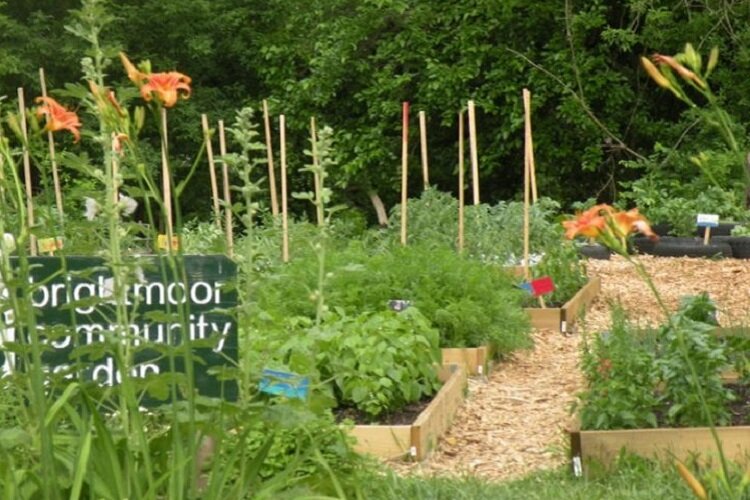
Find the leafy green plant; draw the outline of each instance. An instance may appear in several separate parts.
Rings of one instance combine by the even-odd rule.
[[[465,206],[465,238],[464,253],[482,262],[497,265],[516,265],[523,259],[523,241],[521,237],[523,225],[523,202],[501,201],[494,205],[482,204]],[[458,237],[458,201],[449,194],[431,188],[422,192],[419,198],[408,200],[408,243],[431,247],[456,248]],[[544,253],[547,249],[558,245],[561,232],[553,217],[559,209],[559,204],[548,198],[540,198],[530,209],[530,247],[532,253]],[[399,227],[400,205],[396,205],[391,212],[390,227]],[[392,232],[388,241],[391,246],[396,246],[398,235]]]
[[[501,355],[529,344],[528,319],[520,306],[524,293],[514,286],[514,279],[500,269],[457,254],[450,248],[432,248],[421,245],[398,247],[389,252],[370,255],[361,244],[352,243],[328,252],[327,291],[327,304],[332,308],[340,307],[349,315],[355,316],[365,311],[377,311],[385,308],[389,300],[396,299],[410,300],[440,332],[440,345],[447,347],[478,346],[487,343],[495,345]],[[258,307],[266,319],[257,316],[259,328],[265,329],[269,323],[291,316],[313,317],[315,313],[313,299],[317,275],[312,264],[314,256],[301,255],[275,274],[264,277],[258,287]]]
[[[317,351],[317,363],[323,379],[333,379],[334,391],[341,406],[353,406],[365,412],[373,419],[384,413],[393,412],[412,402],[416,402],[433,395],[439,387],[436,371],[440,361],[440,352],[438,346],[438,333],[415,307],[410,307],[401,312],[384,311],[361,314],[355,317],[340,316],[328,318],[318,334]]]
[[[723,386],[721,371],[729,366],[726,342],[716,336],[715,306],[705,293],[697,296],[684,299],[678,312],[674,315],[671,323],[663,326],[658,335],[660,349],[657,360],[657,366],[663,386],[660,396],[661,400],[667,407],[666,418],[668,423],[679,426],[723,425],[729,422],[730,414],[727,404],[734,399],[731,391]],[[695,370],[701,376],[696,380],[690,376],[690,370],[683,359],[686,351]],[[697,396],[702,393],[703,401]]]
[[[534,277],[551,276],[555,286],[554,292],[544,297],[552,304],[562,305],[573,297],[588,281],[585,263],[581,258],[576,246],[567,242],[558,242],[558,245],[548,247],[540,262],[531,268]],[[536,305],[532,298],[526,298],[527,305]]]
[[[633,326],[620,308],[614,307],[612,314],[612,331],[601,334],[591,345],[584,348],[583,366],[589,388],[581,394],[580,412],[583,428],[602,429],[657,427],[657,419],[666,425],[687,426],[721,425],[729,421],[728,403],[734,399],[730,391],[722,385],[721,373],[729,366],[729,344],[716,336],[715,306],[705,294],[684,298],[680,308],[660,329],[639,329]],[[684,361],[685,352],[689,353],[692,368]],[[696,382],[691,376],[692,369],[701,375]],[[704,393],[703,401],[697,396]]]
[[[653,223],[665,223],[671,225],[671,234],[678,236],[688,236],[694,234],[697,214],[704,213],[718,214],[722,220],[742,221],[747,219],[747,212],[736,192],[712,186],[698,185],[692,186],[683,182],[681,178],[667,179],[659,176],[647,175],[629,184],[629,190],[621,194],[622,201],[635,203]]]
[[[612,323],[611,330],[596,336],[592,342],[584,342],[582,361],[582,368],[587,380],[587,389],[579,395],[580,402],[576,404],[583,429],[607,429],[657,427],[656,410],[659,401],[655,391],[658,381],[656,366],[656,359],[653,347],[655,343],[648,331],[639,331],[631,325],[622,309],[616,306],[612,311]]]

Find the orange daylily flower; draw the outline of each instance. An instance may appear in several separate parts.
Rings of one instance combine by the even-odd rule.
[[[653,63],[667,65],[680,75],[684,79],[687,81],[691,80],[705,89],[706,85],[705,82],[692,71],[680,63],[673,57],[660,54],[654,54],[652,57]]]
[[[640,232],[655,240],[659,237],[652,231],[646,219],[639,212],[637,208],[624,212],[618,212],[611,206],[604,204],[595,206],[576,216],[576,218],[562,223],[566,230],[565,237],[572,239],[579,235],[594,238],[600,243],[621,255],[627,255],[627,237],[634,231]]]
[[[124,68],[125,68],[128,78],[133,82],[140,87],[147,78],[149,76],[137,69],[135,65],[129,60],[127,56],[124,52],[120,52],[119,55]]]
[[[565,231],[565,238],[572,239],[579,235],[591,238],[597,237],[604,228],[606,224],[606,220],[600,213],[605,205],[597,205],[579,214],[575,219],[562,222]]]
[[[616,230],[618,237],[625,237],[634,231],[640,232],[651,239],[658,239],[658,237],[652,230],[644,216],[640,214],[637,208],[634,208],[626,212],[619,212],[611,215],[613,224]]]
[[[189,97],[191,93],[190,82],[191,84],[191,78],[179,72],[169,72],[165,73],[155,73],[147,75],[147,83],[141,87],[141,94],[145,101],[150,101],[153,93],[160,102],[167,108],[174,106],[179,96],[185,99]]]
[[[36,97],[36,103],[44,103],[37,108],[36,114],[39,117],[46,114],[46,125],[44,130],[54,132],[62,130],[69,130],[74,136],[74,142],[80,141],[80,131],[81,123],[76,113],[67,109],[52,98],[48,97]]]

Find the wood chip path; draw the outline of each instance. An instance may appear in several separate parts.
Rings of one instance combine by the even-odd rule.
[[[583,385],[583,379],[578,367],[581,341],[587,333],[597,332],[608,328],[610,304],[619,302],[631,316],[646,324],[659,322],[661,315],[653,297],[630,263],[617,256],[608,261],[589,261],[588,274],[602,277],[602,293],[575,332],[567,336],[553,331],[537,331],[533,333],[535,347],[531,350],[518,352],[495,368],[487,378],[471,378],[467,400],[457,413],[453,425],[428,460],[418,464],[391,462],[391,467],[404,474],[455,475],[474,475],[495,480],[514,479],[536,470],[556,468],[567,462],[568,443],[564,428],[570,417],[570,409]],[[645,256],[641,259],[670,310],[676,309],[681,296],[707,291],[719,306],[722,326],[750,324],[750,261],[733,259],[719,260],[680,258],[657,258]]]

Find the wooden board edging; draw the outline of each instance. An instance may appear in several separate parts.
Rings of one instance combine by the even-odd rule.
[[[601,277],[594,276],[567,302],[561,308],[524,308],[530,318],[531,326],[538,329],[550,329],[560,331],[564,333],[574,325],[577,320],[579,315],[586,310],[596,298],[600,292],[601,288]]]
[[[429,405],[419,415],[411,425],[356,425],[348,432],[358,440],[354,447],[355,451],[369,454],[386,459],[395,459],[410,455],[417,460],[424,460],[434,448],[438,440],[449,426],[457,409],[463,403],[467,381],[467,375],[463,365],[451,364],[439,368],[438,377],[445,382]]]
[[[614,462],[623,450],[645,458],[663,461],[676,459],[686,461],[697,458],[706,465],[717,464],[719,459],[716,443],[709,427],[694,427],[690,428],[665,428],[598,431],[570,430],[572,460],[575,470],[576,458],[580,467],[586,472],[593,467],[607,467]],[[750,426],[735,426],[733,427],[716,427],[717,434],[721,442],[724,454],[727,459],[743,466],[750,464]]]
[[[442,365],[456,364],[463,365],[466,370],[468,375],[485,375],[489,373],[492,355],[492,350],[490,345],[482,345],[482,346],[470,348],[441,348]]]

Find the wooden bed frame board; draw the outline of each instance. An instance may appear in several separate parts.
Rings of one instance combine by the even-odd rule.
[[[357,452],[371,454],[381,458],[394,459],[410,455],[417,460],[424,460],[435,447],[438,440],[448,428],[457,410],[463,402],[467,383],[467,373],[462,365],[452,364],[439,368],[438,378],[445,383],[430,403],[419,415],[411,425],[356,425],[350,430],[350,434],[358,439],[354,448]]]
[[[560,308],[524,308],[530,318],[532,327],[539,329],[551,329],[565,332],[573,326],[577,320],[579,315],[586,310],[599,294],[601,289],[601,280],[599,276],[594,276],[567,302]]]
[[[599,431],[574,431],[570,433],[573,457],[579,457],[584,473],[593,467],[608,467],[620,454],[623,449],[640,456],[665,461],[678,459],[684,462],[695,459],[708,466],[719,464],[719,458],[716,444],[708,427],[696,428],[666,428]],[[716,427],[726,459],[744,466],[750,465],[750,426]]]
[[[443,365],[455,364],[464,365],[468,375],[475,375],[480,374],[479,368],[482,367],[482,374],[488,374],[489,372],[492,354],[490,346],[485,345],[473,348],[442,348],[442,361]]]

